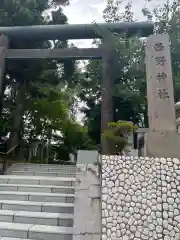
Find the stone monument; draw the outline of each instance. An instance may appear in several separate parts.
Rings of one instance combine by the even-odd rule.
[[[148,39],[146,48],[146,52],[147,92],[148,106],[149,128],[149,132],[145,135],[146,149],[146,156],[155,157],[180,157],[180,136],[176,130],[176,122],[174,102],[174,95],[172,75],[171,61],[169,41],[168,33],[164,35],[151,35]]]

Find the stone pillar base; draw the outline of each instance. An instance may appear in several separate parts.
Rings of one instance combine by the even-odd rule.
[[[175,158],[180,158],[180,134],[175,132],[170,132],[166,131],[168,132],[150,132],[145,134],[145,155],[149,157],[154,157]]]
[[[100,171],[98,163],[98,151],[93,151],[79,150],[77,160],[77,169],[75,185],[75,192],[74,215],[73,238],[73,240],[101,240],[101,190]]]

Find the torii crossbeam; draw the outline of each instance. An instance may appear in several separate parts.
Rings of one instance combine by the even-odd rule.
[[[95,28],[95,24],[67,24],[63,25],[48,25],[26,26],[22,26],[4,27],[0,27],[0,34],[7,36],[10,39],[27,39],[48,40],[53,40],[57,39],[61,40],[72,39],[87,39],[102,38],[97,32]],[[99,28],[104,28],[114,33],[121,34],[126,33],[127,38],[128,37],[136,35],[143,37],[150,35],[153,31],[154,26],[153,22],[135,22],[133,23],[127,22],[123,23],[110,23],[98,24]]]

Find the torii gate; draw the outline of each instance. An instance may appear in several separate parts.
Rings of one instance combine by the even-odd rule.
[[[0,101],[0,113],[2,110],[2,102],[4,93],[3,86],[3,77],[4,59],[45,59],[43,58],[51,59],[102,59],[102,83],[101,87],[102,91],[101,116],[101,133],[107,128],[109,122],[113,121],[113,115],[112,111],[113,107],[113,103],[112,99],[114,82],[114,69],[115,59],[113,55],[113,49],[104,44],[101,48],[82,48],[80,49],[76,48],[54,49],[8,49],[8,39],[13,40],[25,40],[29,39],[44,40],[53,40],[86,39],[103,38],[96,31],[94,24],[76,24],[70,25],[67,24],[63,25],[49,25],[27,26],[4,27],[0,27]],[[146,37],[153,33],[154,26],[153,22],[136,22],[132,23],[126,22],[127,23],[99,24],[99,27],[103,29],[107,29],[113,33],[124,34],[128,37],[136,35],[140,37]],[[105,140],[101,143],[101,152],[104,153],[108,152],[108,147]],[[108,110],[107,106],[112,106]]]

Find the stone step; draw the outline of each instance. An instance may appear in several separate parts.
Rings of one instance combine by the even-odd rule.
[[[72,203],[74,202],[74,194],[55,193],[32,192],[28,192],[10,191],[0,191],[0,200],[4,199],[9,200],[14,199],[12,200],[29,201],[38,201],[55,202]]]
[[[52,226],[42,225],[24,224],[14,223],[0,222],[0,236],[5,237],[10,237],[23,238],[28,239],[28,238],[32,239],[41,240],[67,240],[72,240],[72,232],[73,232],[71,227]]]
[[[33,240],[31,239],[24,239],[20,238],[6,237],[0,237],[0,240]]]
[[[3,210],[23,211],[26,210],[26,211],[35,212],[41,212],[60,213],[64,213],[73,214],[74,210],[74,204],[72,203],[68,203],[50,202],[44,202],[26,201],[8,200],[0,200],[0,209]]]
[[[23,176],[21,175],[32,176],[46,176],[61,177],[61,176],[64,177],[75,177],[76,175],[76,173],[69,173],[59,172],[61,173],[57,172],[41,172],[31,171],[33,172],[29,171],[14,171],[14,170],[10,172],[6,172],[10,175],[19,175]]]
[[[38,185],[46,185],[63,186],[74,186],[75,180],[75,178],[71,177],[58,177],[32,176],[25,176],[7,175],[0,175],[0,184],[21,184]]]
[[[35,168],[33,167],[45,168],[64,169],[76,169],[76,165],[68,165],[52,164],[41,164],[25,163],[14,163],[10,166],[13,167],[22,167],[26,168],[28,167]]]
[[[16,166],[8,168],[8,172],[13,171],[25,171],[23,172],[27,171],[34,172],[32,171],[41,172],[52,172],[67,173],[74,173],[76,172],[76,168],[71,169],[69,168],[55,168],[39,167],[23,167]]]
[[[12,191],[29,192],[37,192],[54,193],[61,193],[74,194],[75,188],[71,186],[57,186],[41,185],[37,185],[19,184],[0,184],[0,191]]]
[[[62,214],[58,213],[38,212],[34,212],[22,211],[4,210],[0,210],[0,222],[11,222],[16,223],[35,224],[45,225],[60,226],[68,226],[72,227],[73,225],[73,214]]]
[[[14,164],[8,169],[9,175],[0,176],[0,239],[9,240],[52,240],[73,240],[73,235],[74,199],[76,168],[76,166],[67,166],[39,164]]]

